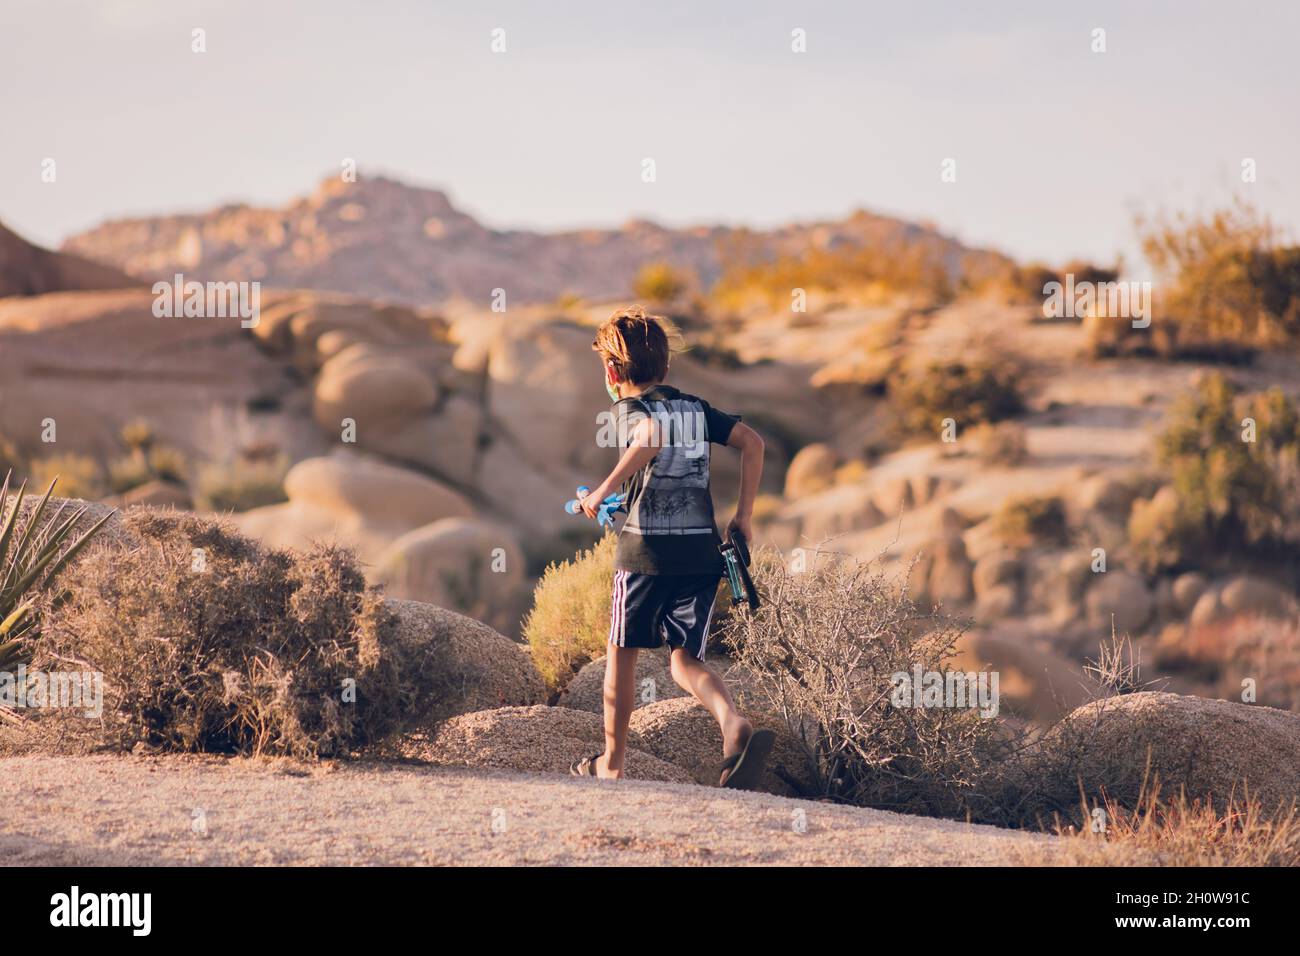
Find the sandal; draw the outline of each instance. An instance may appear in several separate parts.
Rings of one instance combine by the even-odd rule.
[[[755,789],[760,780],[775,739],[774,732],[764,729],[756,729],[752,734],[741,751],[726,758],[720,766],[719,787],[731,789],[751,790]]]
[[[582,758],[573,762],[570,767],[570,775],[577,777],[597,777],[596,762],[600,754],[595,754],[590,756]]]

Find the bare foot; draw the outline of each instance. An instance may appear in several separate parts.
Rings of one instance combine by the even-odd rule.
[[[723,754],[724,758],[731,756],[742,751],[754,731],[750,721],[736,713],[723,727]]]
[[[615,770],[609,769],[608,754],[601,754],[596,761],[596,774],[598,778],[605,779],[622,779],[623,771],[621,767]]]

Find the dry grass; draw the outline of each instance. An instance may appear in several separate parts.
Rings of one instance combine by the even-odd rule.
[[[1024,865],[1137,866],[1300,866],[1300,818],[1295,809],[1280,815],[1267,814],[1259,802],[1244,794],[1218,809],[1209,801],[1189,800],[1183,792],[1164,799],[1158,780],[1145,783],[1136,803],[1130,808],[1104,794],[1094,801],[1081,800],[1078,810],[1082,823],[1058,820],[1052,830],[1065,842],[1048,850],[1022,850]]]

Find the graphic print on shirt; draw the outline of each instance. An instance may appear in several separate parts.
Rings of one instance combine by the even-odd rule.
[[[710,452],[703,410],[698,402],[683,398],[639,402],[640,408],[629,411],[628,422],[631,429],[649,414],[660,428],[660,448],[634,501],[624,531],[644,535],[672,535],[713,534],[715,530],[709,487]]]

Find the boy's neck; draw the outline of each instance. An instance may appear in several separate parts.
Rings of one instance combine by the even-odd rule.
[[[654,388],[662,384],[662,380],[660,381],[640,384],[626,383],[621,383],[617,386],[620,399],[624,399],[638,396],[649,390]]]

